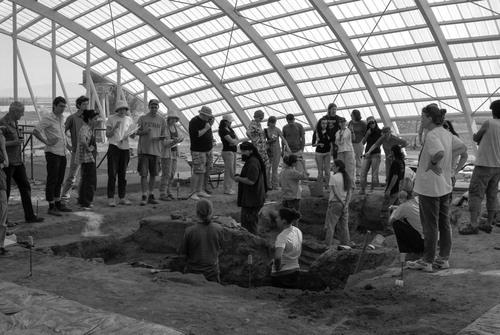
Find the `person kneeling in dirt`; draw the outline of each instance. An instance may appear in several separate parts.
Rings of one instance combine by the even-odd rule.
[[[389,225],[393,227],[396,237],[400,254],[403,253],[413,254],[413,256],[418,256],[416,259],[420,258],[424,250],[424,244],[422,228],[420,217],[419,205],[413,193],[413,183],[410,178],[404,178],[399,185],[399,200],[401,203],[392,213],[389,219]],[[409,256],[408,260],[413,257]]]
[[[282,208],[278,211],[277,222],[279,227],[283,229],[281,233],[277,236],[275,244],[275,253],[272,267],[271,278],[272,286],[286,288],[295,288],[300,278],[299,258],[302,250],[302,233],[297,227],[297,222],[301,217],[299,212],[292,208]]]
[[[212,203],[205,199],[200,199],[196,207],[196,211],[198,222],[190,227],[186,228],[178,250],[180,257],[186,259],[186,264],[184,269],[184,273],[188,273],[203,274],[207,280],[220,282],[219,261],[218,257],[220,252],[221,246],[223,239],[223,231],[221,225],[211,221],[213,209]]]

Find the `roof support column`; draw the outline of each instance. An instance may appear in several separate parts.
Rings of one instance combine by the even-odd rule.
[[[87,52],[90,56],[90,43],[97,48],[120,64],[145,85],[147,85],[151,90],[167,107],[179,110],[175,103],[142,71],[128,59],[118,54],[111,46],[96,35],[75,22],[71,20],[54,10],[38,2],[30,0],[9,0],[51,20],[62,26],[87,41]],[[180,123],[185,127],[187,127],[189,121],[182,113],[180,116]],[[89,94],[90,91],[90,87],[87,86]],[[91,71],[87,71],[89,76]],[[89,66],[87,69],[90,70]]]
[[[12,5],[13,33],[12,35],[13,43],[13,92],[14,100],[18,101],[18,82],[17,59],[17,55],[18,51],[17,42],[17,6],[14,2]]]
[[[243,19],[235,9],[233,5],[226,0],[213,1],[213,3],[231,19],[254,44],[256,48],[258,48],[262,54],[273,67],[295,99],[312,128],[316,125],[317,120],[310,106],[306,100],[305,97],[294,80],[281,61],[264,39],[247,20]]]
[[[309,0],[309,1],[323,19],[327,25],[334,34],[347,53],[357,72],[365,85],[367,90],[370,95],[384,125],[387,126],[392,126],[391,119],[383,100],[365,64],[361,60],[358,52],[338,20],[323,0]]]
[[[470,105],[464,85],[457,66],[452,54],[449,46],[447,43],[442,30],[428,2],[423,0],[414,0],[428,26],[435,41],[447,68],[452,82],[456,91],[457,96],[464,114],[470,137],[477,131],[475,120],[472,116],[472,109]],[[477,155],[477,146],[472,147]]]
[[[216,74],[196,52],[173,31],[162,22],[143,7],[134,1],[124,0],[115,0],[115,1],[132,12],[160,34],[173,45],[200,70],[202,74],[206,76],[208,80],[225,100],[229,106],[242,122],[242,124],[247,128],[251,120],[244,112],[242,107],[232,93],[225,87],[221,84],[221,80]]]
[[[52,96],[52,100],[53,98],[54,100],[57,95],[57,89],[56,84],[57,86],[56,77],[56,24],[53,20],[52,22],[51,29],[51,62],[52,65],[51,70],[51,74]]]

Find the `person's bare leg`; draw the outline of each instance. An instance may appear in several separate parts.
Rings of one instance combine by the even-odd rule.
[[[474,210],[473,210],[471,211],[470,212],[470,222],[471,226],[475,227],[479,226],[478,225],[479,212]]]

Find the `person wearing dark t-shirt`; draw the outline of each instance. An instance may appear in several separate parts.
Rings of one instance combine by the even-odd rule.
[[[337,150],[338,148],[336,144],[335,146],[335,135],[340,129],[340,118],[341,117],[336,114],[337,109],[337,105],[334,103],[330,103],[328,106],[327,110],[327,114],[322,118],[325,118],[328,122],[328,127],[329,135],[332,140],[332,156],[334,160],[337,159]]]
[[[212,222],[213,204],[208,200],[202,199],[197,203],[196,212],[198,220],[195,224],[187,228],[179,245],[178,252],[181,257],[185,259],[186,263],[183,273],[188,273],[203,274],[207,280],[220,282],[219,260],[218,258],[223,241],[223,230],[220,224]]]
[[[237,206],[241,208],[241,225],[253,234],[257,234],[258,230],[257,223],[259,210],[262,208],[265,201],[265,195],[268,188],[266,177],[265,165],[257,149],[252,143],[246,141],[240,144],[242,159],[245,163],[241,171],[240,175],[236,174],[233,179],[239,183],[237,201]]]
[[[199,110],[199,115],[192,118],[189,123],[190,147],[192,159],[192,174],[190,186],[192,193],[197,192],[189,198],[195,200],[199,200],[199,197],[211,197],[208,193],[203,190],[205,179],[205,174],[212,168],[213,160],[213,155],[212,151],[213,147],[213,136],[211,128],[214,122],[212,111],[209,107],[204,106]]]
[[[400,181],[404,179],[405,168],[404,155],[402,151],[402,147],[398,145],[391,146],[391,152],[394,158],[389,171],[388,182],[384,194],[384,200],[381,209],[381,221],[384,227],[384,230],[392,232],[392,229],[389,225],[389,218],[390,214],[389,212],[390,206],[394,205],[398,202],[399,187]]]
[[[224,162],[224,194],[231,195],[236,193],[233,189],[234,182],[233,178],[236,171],[236,158],[237,144],[239,141],[234,131],[231,127],[233,120],[232,116],[226,113],[223,117],[219,125],[218,133],[223,145],[222,152],[221,154]]]
[[[365,191],[367,184],[367,178],[368,172],[371,168],[372,172],[371,187],[372,192],[375,187],[379,187],[379,169],[381,158],[381,151],[380,147],[374,147],[370,154],[366,154],[371,147],[377,142],[382,135],[381,131],[373,116],[369,116],[367,119],[367,129],[364,137],[361,142],[366,145],[365,150],[365,154],[363,155],[363,159],[361,171],[361,190],[359,194],[362,195],[366,194]]]

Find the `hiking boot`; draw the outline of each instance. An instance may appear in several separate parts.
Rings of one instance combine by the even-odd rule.
[[[448,260],[438,257],[438,259],[437,257],[433,263],[432,262],[432,266],[433,268],[442,269],[449,269],[450,267]]]
[[[211,196],[207,193],[203,191],[199,191],[201,192],[197,192],[198,197],[210,198]]]
[[[124,198],[120,198],[119,203],[120,205],[124,205],[129,206],[133,204],[128,200],[129,199]]]
[[[169,196],[165,194],[161,194],[159,198],[159,200],[166,201],[170,201],[172,200]]]
[[[111,207],[116,207],[116,203],[114,198],[108,198],[108,206]]]
[[[477,227],[473,227],[473,226],[469,224],[464,227],[460,228],[458,232],[462,235],[469,235],[478,234],[479,232],[479,228]]]
[[[48,214],[61,217],[62,216],[64,215],[55,207],[53,207],[48,209]]]
[[[490,225],[484,224],[482,224],[478,226],[478,229],[485,232],[489,234],[491,234],[493,227]]]
[[[42,217],[34,216],[34,217],[26,219],[26,223],[39,223],[44,221],[44,218]]]
[[[433,272],[432,265],[431,263],[428,263],[423,260],[424,259],[418,259],[420,260],[412,261],[408,261],[407,260],[406,265],[409,269],[420,270],[421,270],[425,272]]]
[[[150,194],[148,198],[148,203],[151,204],[159,204],[159,201],[155,199],[154,195],[152,194]]]
[[[57,210],[60,212],[73,212],[73,210],[65,205],[61,203],[59,206],[56,205]]]
[[[140,203],[140,206],[146,206],[148,202],[148,198],[147,195],[142,195],[142,199]]]

